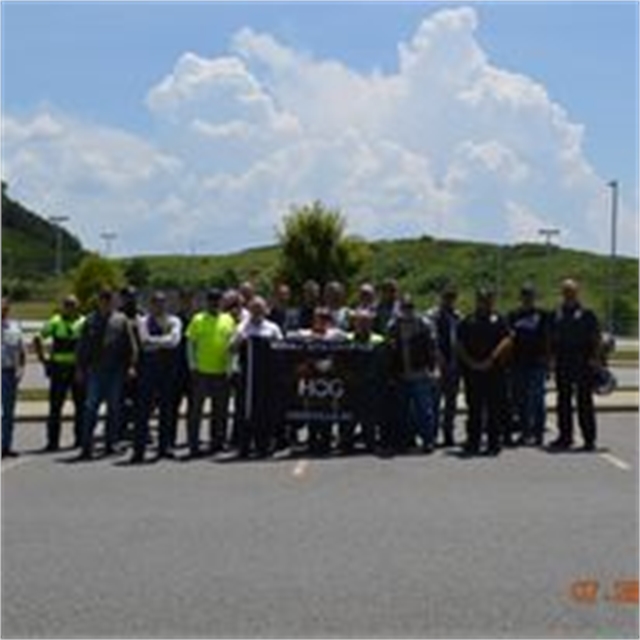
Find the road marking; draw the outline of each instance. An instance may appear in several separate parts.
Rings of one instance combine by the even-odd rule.
[[[618,468],[622,470],[628,471],[631,469],[631,465],[614,455],[609,453],[602,453],[598,455],[602,458]]]
[[[296,478],[302,478],[306,475],[309,465],[309,460],[299,460],[294,466],[292,470],[291,475]]]

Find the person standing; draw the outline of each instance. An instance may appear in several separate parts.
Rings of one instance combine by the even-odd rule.
[[[304,330],[311,329],[314,322],[315,311],[320,302],[320,285],[314,280],[307,280],[304,284],[302,290],[302,301],[298,315],[298,330]]]
[[[189,364],[192,375],[192,399],[188,421],[189,456],[195,458],[201,456],[200,443],[200,431],[204,401],[208,398],[212,401],[209,454],[214,454],[223,448],[228,419],[229,387],[229,376],[231,360],[230,343],[235,331],[236,323],[230,313],[221,312],[222,291],[214,288],[208,291],[206,298],[206,309],[196,314],[191,321],[187,330]]]
[[[527,445],[533,443],[537,446],[543,445],[545,422],[545,381],[547,374],[550,345],[549,322],[549,314],[536,305],[536,292],[532,285],[524,284],[520,292],[520,307],[508,313],[508,321],[513,337],[513,347],[511,361],[511,369],[513,400],[522,434],[517,444]]]
[[[381,402],[384,387],[383,372],[379,355],[381,350],[375,349],[383,344],[384,338],[373,331],[373,324],[374,316],[372,312],[363,307],[354,311],[351,318],[354,331],[348,334],[348,338],[351,343],[371,347],[373,352],[371,359],[366,361],[371,364],[364,369],[360,368],[358,379],[358,383],[355,388],[353,402],[356,418],[354,422],[341,424],[340,433],[340,448],[344,454],[349,454],[354,450],[355,440],[355,428],[359,422],[366,451],[370,453],[376,452],[384,443],[384,439],[378,428],[381,424],[380,413],[383,406]]]
[[[456,348],[456,340],[457,328],[461,318],[460,314],[456,308],[457,290],[452,284],[447,284],[442,288],[439,306],[429,312],[428,316],[435,329],[437,348],[437,355],[440,372],[439,382],[436,388],[434,408],[435,414],[436,430],[441,429],[443,436],[443,444],[446,448],[455,446],[454,427],[457,400],[460,384],[460,370]]]
[[[122,396],[124,382],[129,377],[135,377],[138,354],[138,346],[129,319],[122,312],[114,310],[114,293],[106,288],[100,292],[98,298],[97,309],[88,315],[82,327],[77,346],[77,374],[79,384],[86,384],[86,393],[83,414],[81,459],[88,460],[93,457],[94,443],[94,433],[100,405],[106,400],[107,406],[107,416],[105,442],[105,455],[111,455],[116,452],[116,443],[121,422]]]
[[[119,440],[132,439],[135,431],[135,417],[138,380],[136,374],[125,377],[121,399],[122,406],[120,414],[120,423],[117,438]],[[138,322],[144,315],[139,305],[139,297],[138,290],[133,285],[127,285],[120,290],[120,310],[128,319],[138,350],[140,346],[138,331]]]
[[[138,320],[138,334],[140,342],[140,353],[136,405],[136,420],[132,463],[143,463],[149,432],[149,419],[156,404],[159,412],[158,459],[165,457],[173,458],[171,438],[172,423],[177,387],[176,381],[179,362],[179,349],[182,332],[180,318],[166,312],[166,295],[158,291],[152,295],[149,307],[149,313]]]
[[[23,376],[26,362],[26,354],[21,327],[18,322],[10,318],[10,300],[3,296],[2,301],[2,458],[15,457],[19,455],[13,448],[13,437],[18,386]]]
[[[466,400],[468,408],[467,439],[464,448],[465,453],[472,455],[479,454],[483,432],[486,428],[487,440],[487,454],[496,456],[501,452],[504,426],[507,417],[506,386],[504,364],[512,343],[506,319],[494,311],[495,297],[492,289],[480,288],[476,293],[476,307],[474,312],[464,318],[459,325],[456,342],[464,379]]]
[[[67,394],[71,391],[74,407],[74,448],[80,447],[82,438],[82,423],[84,399],[84,389],[75,376],[76,362],[76,348],[84,317],[79,313],[78,302],[75,296],[69,295],[63,300],[60,312],[55,314],[46,322],[39,335],[34,336],[34,349],[39,360],[43,365],[49,381],[49,414],[47,422],[47,433],[45,451],[54,452],[59,450],[61,430],[61,413]],[[44,340],[51,340],[49,353],[45,353]]]
[[[383,281],[380,290],[380,298],[375,310],[374,331],[379,334],[385,336],[387,335],[390,325],[397,316],[399,312],[399,287],[397,282],[394,278],[390,278]]]
[[[194,296],[192,292],[187,290],[183,290],[179,292],[179,298],[177,316],[180,321],[181,327],[181,340],[178,348],[175,392],[173,396],[174,404],[171,422],[169,441],[171,450],[175,448],[177,444],[177,436],[180,411],[181,405],[185,398],[190,402],[190,386],[191,378],[188,361],[187,350],[187,341],[186,332],[193,314],[194,304]]]
[[[323,293],[325,307],[331,312],[333,321],[333,326],[346,332],[349,328],[349,309],[344,305],[345,293],[345,287],[341,282],[335,281],[330,281],[325,285]]]
[[[426,320],[416,314],[412,296],[404,295],[400,303],[399,313],[389,326],[388,339],[390,354],[391,373],[396,385],[398,413],[400,423],[397,435],[397,448],[401,450],[412,447],[415,442],[415,435],[412,426],[411,415],[415,417],[415,426],[421,441],[423,453],[429,454],[433,452],[435,431],[434,412],[434,382],[436,367],[436,346],[432,328]]]
[[[285,336],[288,332],[295,331],[298,327],[299,323],[297,310],[291,306],[291,291],[289,286],[285,283],[279,283],[275,289],[273,298],[268,316],[268,319],[278,325]]]
[[[549,445],[555,449],[569,449],[573,443],[573,418],[572,399],[575,389],[577,397],[578,420],[584,443],[584,451],[594,451],[596,447],[597,429],[593,398],[594,375],[600,363],[599,357],[601,338],[600,326],[596,316],[592,311],[581,304],[579,297],[579,287],[576,281],[567,278],[561,285],[562,302],[553,315],[551,320],[552,356],[555,363],[555,373],[557,389],[557,404],[559,437]]]
[[[239,457],[247,458],[253,450],[260,457],[265,457],[271,452],[273,425],[270,416],[269,397],[265,394],[252,395],[248,386],[261,377],[249,370],[249,361],[248,356],[249,342],[260,343],[264,341],[280,340],[284,337],[279,326],[266,318],[267,310],[266,301],[260,296],[254,296],[249,304],[250,317],[238,326],[231,343],[232,350],[239,352],[240,368],[242,382],[239,387],[240,391],[236,397],[236,412],[241,417],[239,423]],[[262,372],[267,376],[269,372]]]

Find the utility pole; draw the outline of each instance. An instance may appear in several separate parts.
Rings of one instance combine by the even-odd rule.
[[[58,277],[62,274],[62,229],[61,224],[69,220],[69,216],[49,216],[48,219],[56,228],[56,239],[55,260],[54,271]]]
[[[100,234],[100,236],[103,240],[105,244],[105,257],[109,257],[111,253],[111,244],[117,237],[117,233],[105,231]]]
[[[544,237],[546,241],[547,283],[546,281],[547,290],[551,304],[553,300],[551,271],[551,261],[550,261],[552,246],[552,238],[560,236],[560,230],[557,228],[540,228],[537,233]]]
[[[611,191],[611,243],[609,269],[608,308],[608,332],[613,337],[615,329],[615,312],[614,308],[615,302],[615,291],[616,287],[615,278],[615,265],[617,250],[617,223],[619,184],[617,180],[613,180],[607,183]]]

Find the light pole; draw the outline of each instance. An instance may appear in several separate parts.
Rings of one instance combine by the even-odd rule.
[[[619,184],[617,180],[612,180],[606,184],[611,189],[611,245],[609,269],[608,308],[608,330],[610,335],[613,336],[615,327],[614,309],[615,299],[615,264],[617,249],[617,220],[618,204]]]
[[[57,276],[60,276],[62,272],[62,229],[61,224],[69,220],[69,216],[49,216],[48,219],[56,228],[56,240],[55,263],[55,272]]]
[[[111,242],[117,238],[117,233],[113,232],[103,232],[99,235],[103,240],[105,244],[105,256],[109,258],[111,251]]]
[[[553,296],[551,292],[551,273],[550,260],[552,244],[552,238],[560,236],[560,230],[557,228],[540,228],[537,233],[546,239],[546,251],[547,273],[547,289],[548,289],[551,303],[553,300]]]

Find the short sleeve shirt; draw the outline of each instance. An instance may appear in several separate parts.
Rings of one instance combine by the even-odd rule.
[[[2,320],[2,369],[15,369],[20,367],[23,350],[23,340],[22,331],[20,325],[16,320]]]
[[[504,338],[510,334],[507,323],[503,316],[495,313],[486,316],[473,313],[465,318],[458,326],[457,340],[473,360],[481,361],[487,359]]]
[[[214,315],[207,312],[200,312],[193,317],[187,329],[186,337],[194,345],[196,370],[200,373],[211,374],[223,374],[229,371],[231,362],[230,343],[235,331],[236,324],[231,315],[224,313]]]

